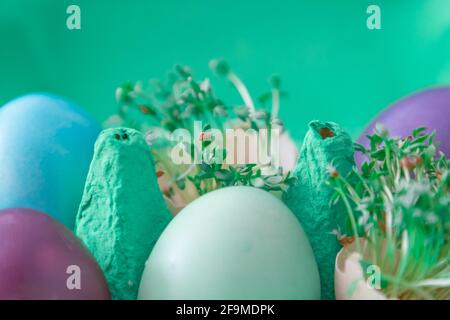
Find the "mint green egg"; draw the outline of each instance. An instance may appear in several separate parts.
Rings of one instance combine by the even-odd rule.
[[[292,212],[277,198],[265,191],[250,187],[228,187],[204,195],[194,201],[181,211],[169,224],[157,242],[147,262],[140,284],[139,299],[320,299],[320,283],[318,269],[309,241],[302,227]]]

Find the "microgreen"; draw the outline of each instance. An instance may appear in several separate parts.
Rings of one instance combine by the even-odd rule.
[[[208,78],[197,81],[189,67],[177,66],[168,75],[167,80],[152,80],[149,86],[144,86],[142,82],[125,83],[116,90],[116,97],[119,107],[115,120],[122,125],[134,128],[146,133],[155,159],[160,178],[164,180],[163,191],[168,201],[174,200],[176,196],[181,197],[183,204],[187,204],[197,197],[218,188],[237,185],[252,186],[276,193],[284,192],[294,179],[289,172],[285,172],[280,168],[272,168],[271,164],[261,165],[252,163],[231,165],[213,161],[218,158],[224,159],[227,154],[226,150],[215,148],[205,148],[212,142],[208,139],[210,130],[217,129],[224,133],[227,128],[251,128],[255,130],[276,128],[283,129],[283,124],[278,116],[279,112],[280,98],[287,95],[280,90],[281,84],[279,77],[275,76],[270,79],[271,91],[260,96],[258,107],[243,82],[233,71],[227,62],[217,58],[209,63],[210,68],[219,76],[224,78],[234,86],[242,100],[242,104],[229,105],[217,97]],[[174,164],[169,155],[173,142],[169,139],[170,133],[179,128],[187,129],[194,136],[193,121],[201,121],[203,125],[201,136],[193,139],[200,139],[202,148],[202,164]],[[186,150],[194,151],[196,147],[195,142],[185,146]],[[268,102],[272,100],[272,107],[268,108]]]
[[[364,238],[364,245],[359,241],[355,241],[357,249],[363,258],[361,262],[362,267],[373,264],[378,266],[381,270],[382,291],[390,298],[409,299],[450,299],[450,293],[450,163],[443,153],[437,153],[437,147],[434,141],[435,133],[427,134],[424,128],[417,128],[406,138],[390,137],[388,132],[383,126],[377,126],[374,133],[368,136],[370,142],[368,148],[355,144],[356,151],[364,153],[368,160],[345,177],[333,170],[329,182],[336,192],[331,202],[344,201],[348,212],[348,220],[338,228],[345,235],[344,239]]]

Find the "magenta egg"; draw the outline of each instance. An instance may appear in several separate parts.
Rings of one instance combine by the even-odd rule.
[[[386,109],[377,117],[369,125],[358,140],[358,143],[368,147],[369,142],[365,135],[372,134],[377,123],[383,124],[392,136],[399,136],[406,137],[410,135],[413,129],[420,127],[426,127],[428,132],[436,130],[436,140],[439,144],[438,149],[446,154],[447,157],[450,156],[450,127],[449,123],[450,115],[450,86],[442,86],[418,92],[400,100]],[[360,153],[356,153],[355,158],[357,164],[361,164],[364,160],[364,156]]]
[[[110,299],[110,294],[103,273],[95,260],[84,246],[71,231],[48,215],[31,209],[6,209],[0,211],[0,299],[34,299],[38,300],[49,299]]]

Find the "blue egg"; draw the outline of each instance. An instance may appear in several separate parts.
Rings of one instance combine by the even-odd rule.
[[[101,129],[99,124],[78,106],[63,98],[54,95],[39,93],[20,97],[4,105],[0,110],[0,209],[11,208],[30,208],[47,213],[72,230],[80,201],[93,152],[94,143]]]

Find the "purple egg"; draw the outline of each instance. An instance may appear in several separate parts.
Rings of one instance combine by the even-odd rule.
[[[426,127],[428,132],[436,130],[436,140],[439,144],[438,149],[446,154],[447,157],[450,156],[450,128],[449,124],[450,114],[450,87],[447,86],[430,89],[418,92],[400,100],[389,107],[380,114],[365,130],[358,140],[359,143],[367,147],[369,142],[365,135],[372,134],[377,123],[383,124],[388,130],[391,136],[399,136],[406,137],[410,135],[413,129],[420,127]],[[356,153],[355,158],[357,165],[361,164],[366,158],[360,153]]]
[[[84,246],[67,228],[47,215],[31,209],[7,209],[0,211],[0,299],[34,299],[38,300],[49,299],[110,299],[108,288],[102,272],[97,263]]]

